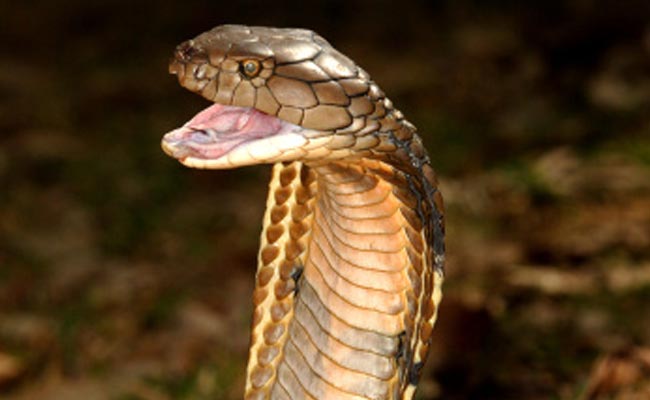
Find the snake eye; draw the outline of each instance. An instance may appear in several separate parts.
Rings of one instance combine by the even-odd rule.
[[[256,76],[260,73],[261,69],[261,66],[258,60],[245,60],[240,64],[241,66],[241,70],[247,77],[252,78]]]

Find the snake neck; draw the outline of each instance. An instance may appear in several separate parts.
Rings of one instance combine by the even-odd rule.
[[[271,181],[254,298],[256,306],[248,371],[247,399],[268,398],[406,399],[412,391],[426,352],[434,310],[431,295],[440,282],[432,278],[425,227],[417,213],[417,198],[409,185],[409,177],[386,162],[364,159],[353,162],[338,162],[308,166],[302,163],[276,164]]]
[[[285,363],[290,364],[293,360],[332,360],[319,370],[320,363],[297,365],[296,380],[315,383],[316,394],[332,393],[334,398],[345,398],[346,393],[370,399],[401,399],[413,376],[420,372],[411,373],[418,363],[412,351],[418,341],[418,306],[423,289],[422,271],[425,264],[426,241],[423,225],[414,211],[416,198],[409,188],[407,176],[385,162],[362,160],[355,163],[332,163],[314,167],[318,189],[315,198],[312,229],[305,257],[304,271],[299,284],[300,295],[296,302],[295,315],[290,327],[290,336],[295,341],[287,343],[287,349],[296,348],[285,353]],[[312,318],[320,323],[312,325]]]

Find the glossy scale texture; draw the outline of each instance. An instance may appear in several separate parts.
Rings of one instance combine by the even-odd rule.
[[[365,72],[316,33],[308,30],[224,25],[179,45],[169,69],[183,86],[218,104],[253,108],[304,128],[299,146],[281,146],[258,157],[229,158],[212,168],[230,168],[259,163],[274,163],[260,244],[245,399],[411,399],[427,355],[441,294],[444,264],[444,224],[442,199],[429,158],[416,131]]]

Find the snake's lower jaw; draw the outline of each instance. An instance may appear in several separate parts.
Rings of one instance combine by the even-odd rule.
[[[256,164],[291,160],[305,155],[303,148],[310,141],[307,137],[309,131],[303,128],[251,108],[228,106],[214,104],[198,114],[183,126],[168,133],[163,137],[161,146],[165,153],[177,159],[183,164],[189,167],[205,169],[223,169]]]
[[[163,140],[161,140],[161,147],[164,152],[169,156],[180,160],[184,159],[187,155],[188,154],[183,154],[183,152],[181,148],[176,147],[174,143],[167,141],[163,138]]]
[[[202,169],[228,169],[264,163],[272,163],[295,160],[305,153],[300,147],[307,142],[305,137],[296,133],[288,133],[255,140],[235,147],[221,156],[214,158],[205,158],[197,154],[181,143],[163,140],[161,146],[164,152],[175,158],[184,165],[188,167]]]

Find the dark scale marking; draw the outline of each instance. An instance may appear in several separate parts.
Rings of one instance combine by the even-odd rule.
[[[424,364],[423,362],[419,362],[417,363],[412,365],[409,371],[408,376],[408,380],[409,384],[416,386],[418,384]]]
[[[433,197],[437,190],[428,181],[425,177],[422,168],[424,164],[429,164],[429,158],[426,154],[422,159],[415,157],[410,148],[410,140],[404,141],[396,138],[393,131],[388,131],[388,140],[397,147],[403,150],[409,155],[412,167],[418,171],[419,180],[426,194],[426,204],[429,206],[431,213],[429,228],[427,230],[432,241],[431,244],[434,252],[434,256],[440,256],[441,260],[434,259],[434,268],[440,275],[444,274],[444,257],[445,253],[444,236],[442,225],[442,216],[434,202]],[[418,206],[416,210],[419,216],[422,221],[427,221],[424,215],[421,205],[423,198],[421,192],[417,190],[410,174],[406,174],[409,188],[418,200]]]
[[[434,202],[434,196],[438,189],[432,186],[422,173],[421,178],[421,183],[427,194],[427,202],[431,210],[431,216],[430,220],[433,226],[432,227],[433,231],[430,236],[433,242],[432,245],[435,255],[442,257],[442,260],[438,261],[434,260],[434,267],[437,272],[442,275],[444,274],[444,263],[445,249],[443,225],[443,217]]]
[[[445,252],[443,221],[443,216],[435,203],[434,198],[435,194],[438,192],[438,188],[431,185],[431,184],[426,178],[423,172],[421,170],[420,180],[426,194],[426,199],[431,211],[431,216],[430,220],[433,226],[433,231],[431,236],[433,241],[432,246],[435,254],[444,258]],[[435,269],[442,275],[444,272],[444,262],[435,262]],[[427,156],[424,164],[430,165],[429,157]]]
[[[412,176],[408,174],[405,174],[406,179],[408,186],[410,190],[415,196],[417,200],[417,205],[415,210],[418,216],[422,222],[428,220],[425,218],[424,211],[422,208],[423,197],[421,193],[417,190]]]
[[[410,167],[408,171],[403,171],[412,174],[414,170],[420,173],[420,175],[423,175],[421,168],[422,164],[421,161],[414,161],[415,158],[410,148],[411,143],[411,139],[406,140],[402,140],[396,137],[394,130],[386,132],[389,142],[408,155],[410,164],[404,165],[404,167]],[[379,133],[384,133],[383,131]],[[397,167],[402,167],[401,165]]]
[[[296,266],[293,271],[292,270],[290,277],[294,280],[295,284],[294,292],[294,296],[298,295],[300,288],[300,282],[299,282],[302,276],[304,270],[304,266]]]
[[[398,335],[398,347],[395,356],[396,360],[400,361],[400,358],[403,358],[405,354],[405,348],[406,344],[405,341],[406,333],[407,332],[403,331]]]

